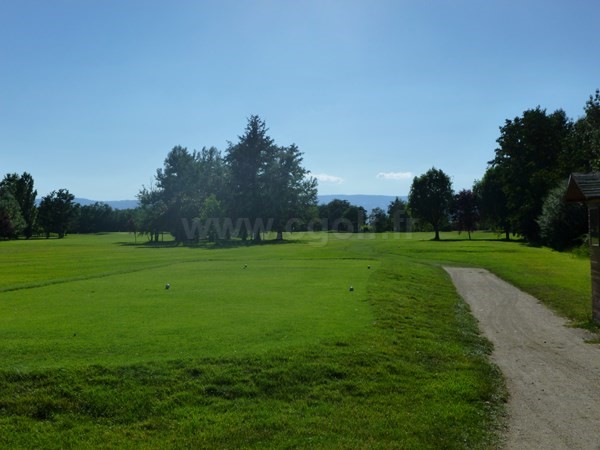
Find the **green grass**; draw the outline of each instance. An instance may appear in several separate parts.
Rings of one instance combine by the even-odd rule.
[[[481,337],[465,303],[457,295],[441,264],[484,266],[533,293],[576,320],[589,314],[589,262],[568,255],[495,240],[488,234],[470,242],[454,234],[441,237],[454,241],[430,242],[431,234],[341,235],[322,233],[293,236],[293,243],[215,248],[135,245],[127,234],[70,236],[62,240],[0,242],[0,446],[28,448],[169,448],[489,448],[497,444],[497,430],[502,427],[505,392],[501,375],[488,359],[490,344]]]
[[[494,235],[487,233],[475,233],[473,241],[467,242],[460,238],[455,233],[441,234],[443,240],[437,246],[425,241],[413,240],[407,246],[413,259],[439,264],[486,268],[500,277],[536,297],[559,314],[569,319],[577,326],[588,326],[591,321],[591,286],[589,257],[554,251],[547,248],[529,246],[525,243],[497,241]]]
[[[221,357],[306,346],[316,343],[323,335],[335,340],[365,329],[372,315],[366,302],[367,262],[360,260],[297,260],[275,261],[246,259],[244,265],[237,261],[193,261],[106,277],[92,278],[30,289],[5,292],[0,303],[0,337],[4,350],[0,355],[0,366],[22,369],[42,368],[78,364],[123,364],[177,358]],[[165,290],[165,282],[170,282],[171,289]]]

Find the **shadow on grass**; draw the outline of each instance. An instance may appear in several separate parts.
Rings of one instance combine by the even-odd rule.
[[[452,242],[460,242],[462,243],[470,241],[471,242],[499,242],[514,243],[518,243],[525,244],[530,246],[532,245],[523,239],[510,239],[508,240],[504,238],[476,238],[472,239],[464,238],[442,238],[436,241],[434,238],[427,240],[430,242],[441,242],[439,243],[447,242],[451,243]]]
[[[257,242],[252,240],[245,241],[237,239],[214,242],[204,241],[178,242],[174,241],[160,242],[152,242],[148,241],[142,242],[117,242],[114,244],[121,246],[140,248],[148,248],[157,249],[182,247],[180,248],[203,249],[211,250],[230,249],[245,247],[272,246],[296,244],[304,242],[298,239],[270,240],[262,240]]]

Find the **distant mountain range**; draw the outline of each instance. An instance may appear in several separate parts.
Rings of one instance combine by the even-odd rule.
[[[318,204],[325,204],[335,199],[350,201],[351,204],[361,206],[369,212],[376,207],[386,210],[390,202],[394,201],[397,196],[379,195],[351,195],[338,194],[334,195],[318,195]],[[98,201],[82,198],[75,198],[75,202],[83,206],[93,204],[97,202],[108,204],[111,208],[120,210],[125,209],[135,208],[139,205],[137,200]],[[398,196],[401,200],[407,201],[407,196]]]
[[[106,201],[99,201],[82,198],[75,198],[73,202],[78,203],[83,206],[90,205],[97,203],[103,203],[109,205],[111,208],[120,210],[125,209],[131,209],[136,208],[139,204],[137,200],[128,200]]]

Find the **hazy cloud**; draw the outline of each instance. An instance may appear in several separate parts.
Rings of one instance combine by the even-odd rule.
[[[323,173],[319,173],[321,174],[312,174],[318,181],[326,183],[340,184],[344,182],[343,178]]]
[[[414,175],[410,172],[379,172],[376,176],[376,178],[388,180],[408,180],[412,178],[413,176]]]

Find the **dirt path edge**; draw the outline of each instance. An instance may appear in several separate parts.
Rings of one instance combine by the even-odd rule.
[[[481,331],[494,345],[492,358],[502,371],[506,379],[509,398],[507,408],[508,416],[508,429],[504,441],[507,449],[600,449],[600,346],[586,343],[580,330],[567,327],[566,320],[557,316],[534,298],[483,269],[471,268],[443,267],[451,278],[459,294],[470,306],[473,315],[478,320]]]

